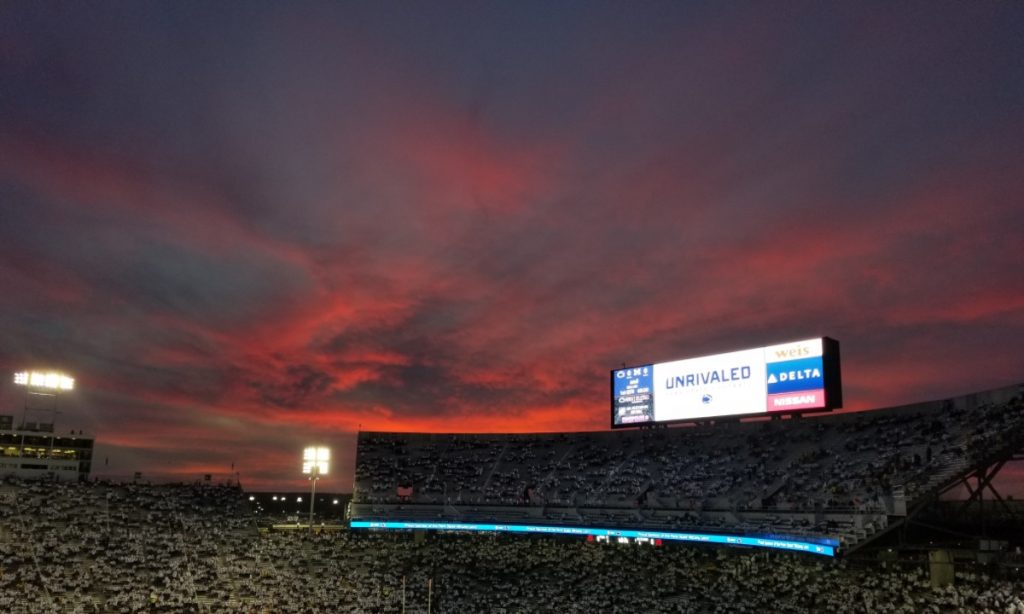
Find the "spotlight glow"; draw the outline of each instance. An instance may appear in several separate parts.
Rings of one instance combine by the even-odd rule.
[[[307,474],[324,475],[328,474],[328,469],[330,457],[330,450],[325,447],[318,447],[312,446],[305,448],[303,456],[303,473]]]
[[[23,371],[14,374],[14,384],[35,388],[43,388],[53,390],[58,390],[69,391],[74,389],[74,379],[62,373],[56,372]]]

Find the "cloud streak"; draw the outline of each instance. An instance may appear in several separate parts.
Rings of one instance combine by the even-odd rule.
[[[12,8],[0,28],[0,369],[55,365],[74,372],[81,385],[61,419],[68,429],[86,428],[98,435],[101,473],[228,473],[233,465],[251,487],[296,487],[300,449],[314,439],[337,447],[336,491],[349,488],[356,430],[565,431],[607,428],[607,370],[826,334],[842,341],[846,405],[860,409],[948,396],[1021,381],[1024,304],[1021,179],[1024,87],[1019,15],[1005,7],[802,7],[794,15],[757,6],[653,4],[624,12],[620,5],[434,7],[250,6],[235,14],[211,6]],[[0,401],[17,412],[19,392],[5,385]]]

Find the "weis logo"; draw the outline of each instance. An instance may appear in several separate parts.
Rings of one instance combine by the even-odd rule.
[[[781,362],[805,359],[817,356],[822,356],[824,349],[822,339],[818,338],[770,346],[764,348],[764,358],[767,363]]]
[[[811,355],[811,351],[809,347],[805,346],[800,346],[784,349],[776,349],[774,352],[776,358],[781,360],[805,357]]]

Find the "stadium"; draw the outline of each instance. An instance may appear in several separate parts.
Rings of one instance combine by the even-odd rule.
[[[1024,450],[1024,384],[907,406],[837,414],[821,411],[835,403],[838,383],[814,380],[832,392],[832,401],[797,413],[739,412],[690,420],[673,413],[669,424],[658,424],[658,387],[641,400],[653,406],[651,423],[643,428],[597,432],[518,434],[359,433],[352,499],[345,507],[312,497],[309,519],[271,508],[267,495],[245,492],[237,482],[157,484],[139,478],[117,481],[62,471],[60,466],[34,473],[9,462],[0,495],[0,607],[5,612],[762,612],[1024,612],[1024,540],[1018,503],[994,488],[993,477]],[[4,440],[32,440],[53,429],[52,423],[12,425]],[[46,468],[49,455],[69,461],[53,435],[48,448],[32,447],[33,468]],[[612,374],[612,418],[635,414],[623,405]],[[23,446],[4,450],[16,459],[27,455]],[[88,444],[73,461],[86,462],[93,440]],[[822,378],[838,377],[838,361]]]
[[[876,614],[1024,614],[1024,61],[1024,2],[716,2],[712,0],[607,0],[427,2],[89,2],[10,0],[0,7],[0,614]]]

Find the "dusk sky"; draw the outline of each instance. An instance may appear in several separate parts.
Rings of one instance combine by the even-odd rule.
[[[233,463],[247,489],[301,487],[300,450],[313,441],[331,446],[337,456],[325,492],[351,488],[356,430],[521,432],[608,429],[610,369],[826,335],[841,341],[845,406],[858,410],[935,399],[1024,382],[1024,4],[1017,2],[451,2],[421,3],[23,2],[0,4],[0,370],[0,413],[20,416],[23,400],[10,374],[31,367],[56,367],[75,375],[79,389],[62,399],[57,431],[84,429],[97,437],[95,475],[228,474]]]

